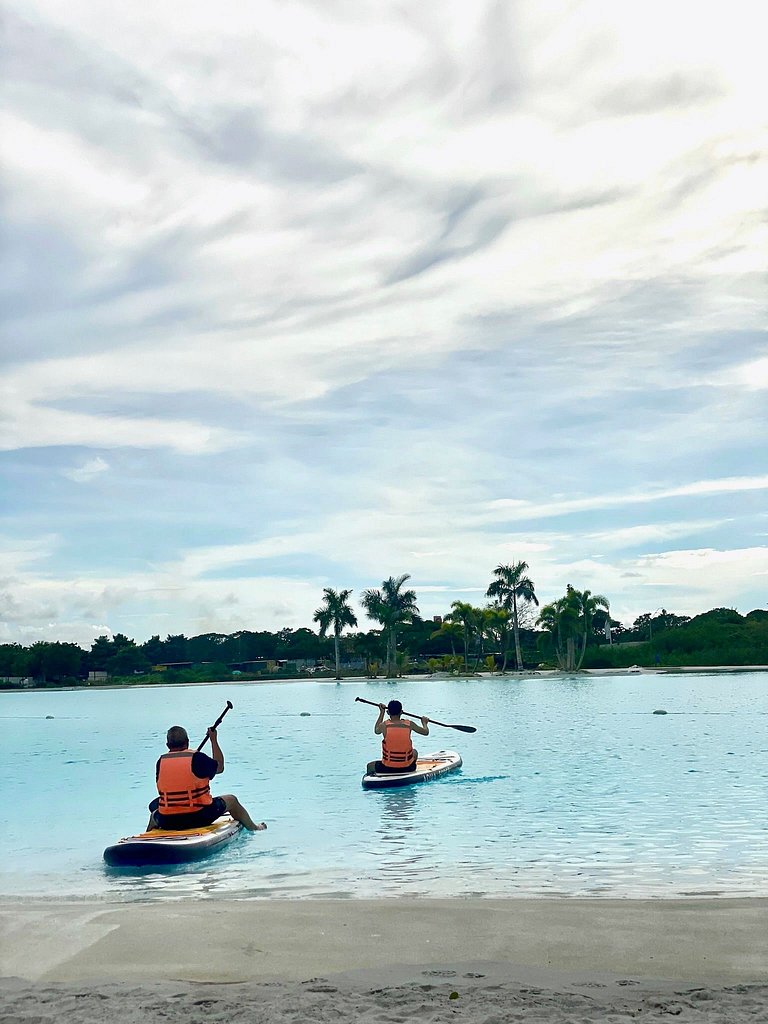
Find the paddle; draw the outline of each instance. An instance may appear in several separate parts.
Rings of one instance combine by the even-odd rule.
[[[229,701],[227,701],[226,707],[214,724],[210,729],[216,730],[221,723],[228,711],[233,708],[233,704]],[[205,744],[209,741],[209,737],[207,733],[201,744],[196,748],[196,752],[200,752]]]
[[[427,722],[466,733],[473,733],[477,731],[476,727],[458,724],[448,724],[430,718],[426,718]],[[378,703],[356,696],[355,701],[367,704],[376,707],[381,707]],[[401,713],[414,718],[421,718],[422,716],[405,711]]]

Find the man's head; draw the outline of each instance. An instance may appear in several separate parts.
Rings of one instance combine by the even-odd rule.
[[[185,729],[180,726],[173,726],[168,730],[166,740],[167,747],[172,751],[177,750],[183,750],[187,748],[189,744],[189,738]]]
[[[387,706],[387,711],[390,716],[400,716],[402,712],[402,705],[400,701],[396,700],[391,700]]]

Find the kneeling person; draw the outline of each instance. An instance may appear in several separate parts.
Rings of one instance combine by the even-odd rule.
[[[178,725],[168,729],[166,741],[168,753],[161,755],[156,764],[156,779],[159,796],[149,804],[150,816],[147,831],[157,828],[169,830],[184,830],[208,825],[227,812],[247,829],[253,831],[266,829],[266,823],[255,823],[235,795],[211,796],[209,781],[224,770],[224,757],[218,742],[216,729],[208,728],[208,737],[211,741],[212,757],[198,751],[190,751],[187,731]]]

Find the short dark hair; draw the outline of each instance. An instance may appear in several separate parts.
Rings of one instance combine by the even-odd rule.
[[[388,703],[387,708],[387,712],[391,715],[400,715],[402,712],[402,705],[400,701],[393,699]]]
[[[185,729],[180,726],[173,726],[167,731],[166,743],[169,749],[183,749],[189,745],[189,738]]]

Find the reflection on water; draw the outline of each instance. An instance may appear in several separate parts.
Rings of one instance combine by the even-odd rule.
[[[518,679],[238,685],[2,694],[7,761],[15,768],[4,780],[5,808],[25,807],[25,815],[8,815],[2,830],[0,895],[34,897],[60,896],[146,899],[434,895],[680,896],[714,892],[726,895],[768,895],[768,836],[764,812],[768,800],[767,675],[754,673],[735,678],[709,675]],[[269,831],[243,836],[207,862],[147,872],[104,868],[103,848],[144,825],[153,787],[154,764],[171,718],[198,736],[220,708],[223,693],[235,706],[219,733],[228,766],[219,792],[236,792],[256,817],[268,820]],[[370,718],[353,697],[388,700],[394,692],[404,703],[449,721],[470,704],[477,733],[451,737],[464,759],[463,771],[411,787],[372,792],[362,790],[360,780],[374,743]],[[87,828],[72,810],[72,793],[91,812]],[[445,743],[437,728],[420,744],[424,753]],[[324,722],[332,717],[335,743],[323,742]]]
[[[381,820],[378,831],[385,841],[392,841],[395,836],[402,836],[413,829],[413,815],[417,808],[417,788],[410,788],[404,787],[399,789],[384,790],[370,795],[380,799]]]

